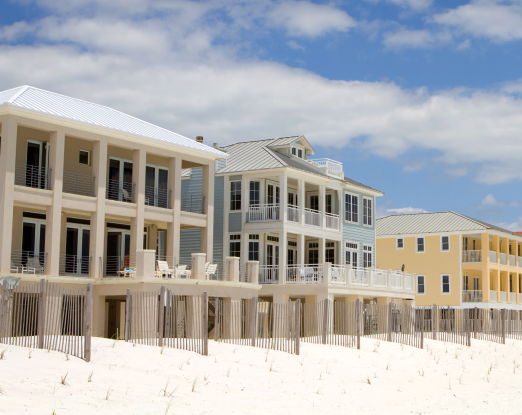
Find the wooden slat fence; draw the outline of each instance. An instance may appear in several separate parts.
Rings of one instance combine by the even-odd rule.
[[[90,361],[92,328],[91,324],[92,312],[92,284],[88,284],[85,288],[68,289],[43,279],[38,283],[25,285],[12,288],[3,288],[0,295],[0,343],[32,348],[48,349],[58,351]]]

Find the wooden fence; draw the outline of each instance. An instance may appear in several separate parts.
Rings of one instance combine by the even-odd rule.
[[[11,288],[3,287],[0,296],[0,343],[32,348],[49,349],[69,354],[90,361],[91,353],[92,284],[88,284],[86,288],[66,289],[43,279],[37,283]]]

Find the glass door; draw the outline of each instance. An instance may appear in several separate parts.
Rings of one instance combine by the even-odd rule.
[[[49,143],[40,142],[31,140],[27,141],[26,163],[25,186],[46,189],[48,188],[47,181],[46,167],[48,164]]]
[[[111,157],[109,161],[108,182],[107,189],[107,197],[108,199],[132,202],[132,171],[133,165],[132,161]]]
[[[310,195],[310,209],[313,210],[318,211],[319,209],[319,196],[317,195]]]
[[[145,204],[147,205],[168,208],[168,169],[148,165],[146,168],[145,199]]]
[[[131,266],[130,253],[130,231],[117,229],[108,229],[107,234],[106,256],[105,267],[105,271],[108,276],[118,275],[118,271],[120,271]]]
[[[89,272],[89,254],[90,234],[90,230],[88,226],[74,225],[69,224],[67,227],[66,238],[65,272],[66,275],[88,276]]]
[[[267,220],[279,220],[279,209],[275,207],[280,205],[280,187],[272,184],[267,184],[267,204],[274,206],[274,208],[269,208],[267,211]]]
[[[43,273],[43,269],[45,262],[45,220],[29,219],[23,219],[22,236],[22,246],[20,258],[20,264],[35,269],[37,273]]]

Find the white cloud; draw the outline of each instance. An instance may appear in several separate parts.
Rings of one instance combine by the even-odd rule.
[[[510,2],[487,0],[481,0],[472,2],[433,16],[433,21],[438,24],[453,28],[458,32],[463,33],[468,33],[477,37],[483,37],[498,42],[502,42],[520,39],[522,38],[522,5],[517,1]]]
[[[430,213],[422,208],[405,207],[401,208],[387,208],[381,205],[377,205],[376,214],[377,219],[393,215],[404,215],[411,214]]]
[[[287,45],[291,48],[295,50],[298,50],[305,51],[305,47],[298,43],[294,40],[291,40],[287,42]]]
[[[389,3],[405,8],[408,8],[413,10],[418,11],[428,8],[433,2],[433,0],[383,0]],[[376,3],[381,0],[365,0],[371,3]]]
[[[428,30],[410,30],[402,28],[395,32],[389,32],[384,34],[384,44],[390,48],[425,48],[447,43],[451,41],[453,36],[448,32],[440,32],[434,33]]]
[[[491,194],[487,194],[483,199],[479,207],[482,208],[488,208],[509,207],[520,207],[520,204],[515,200],[514,200],[510,202],[501,202],[497,201],[495,197]]]

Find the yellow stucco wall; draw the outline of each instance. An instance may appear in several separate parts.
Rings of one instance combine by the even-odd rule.
[[[425,253],[416,253],[416,237],[404,237],[404,249],[396,249],[396,237],[384,238],[378,238],[376,244],[376,250],[377,266],[381,269],[399,270],[404,263],[406,272],[425,276],[425,295],[416,295],[416,306],[426,306],[436,304],[442,306],[455,306],[460,305],[460,235],[450,235],[450,252],[441,252],[441,235],[425,236]],[[450,294],[442,294],[441,274],[450,274]]]

